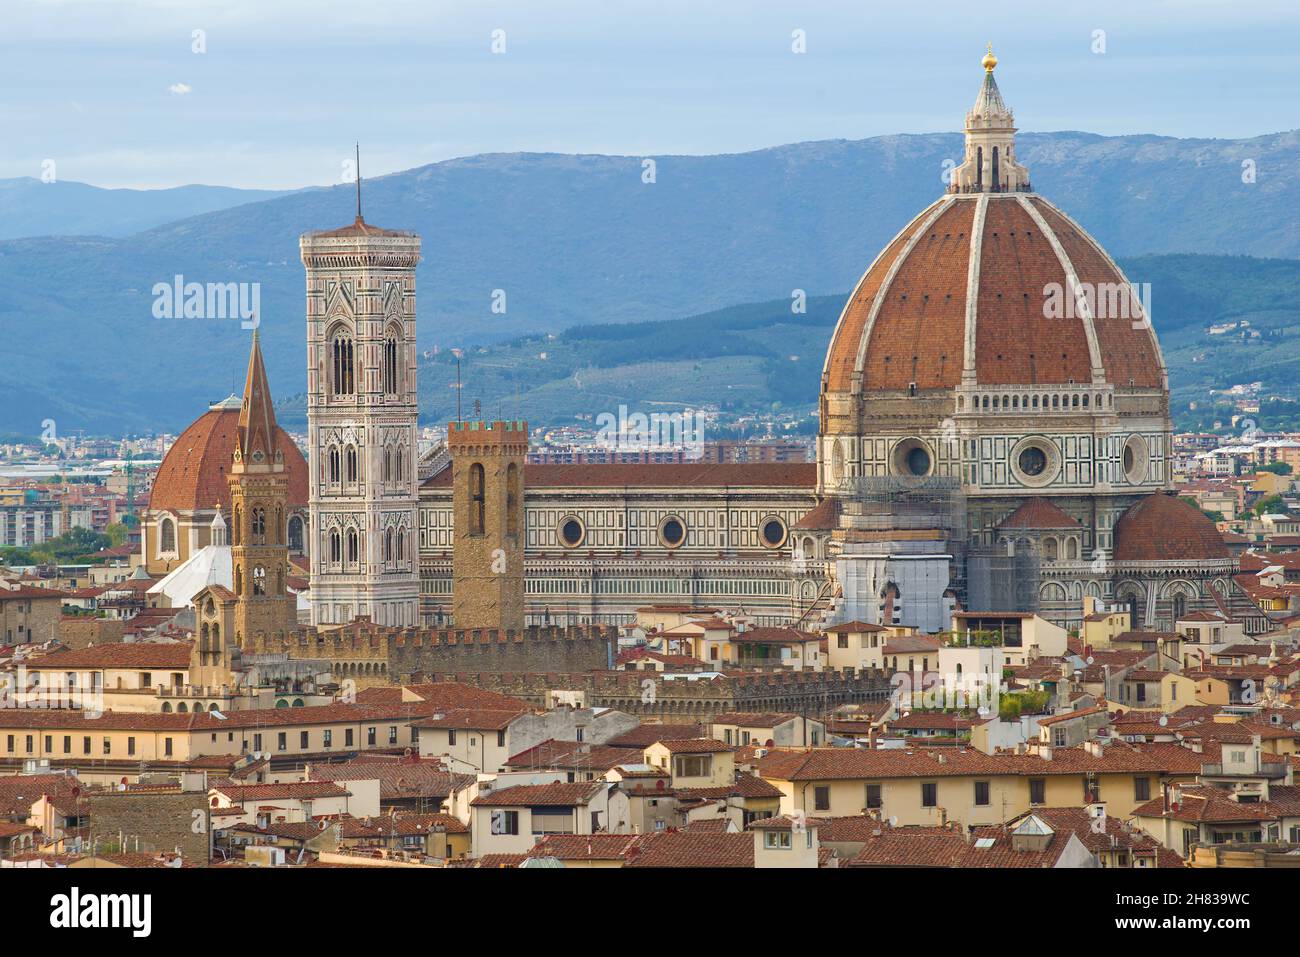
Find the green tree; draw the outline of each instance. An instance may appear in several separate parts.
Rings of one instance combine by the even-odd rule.
[[[1266,464],[1258,467],[1257,471],[1268,472],[1283,476],[1291,475],[1293,471],[1292,467],[1288,463],[1279,461]]]
[[[121,523],[114,523],[106,526],[104,533],[111,542],[111,547],[117,547],[125,543],[128,537],[129,531],[126,525]]]
[[[1275,512],[1285,512],[1285,507],[1281,495],[1271,495],[1263,498],[1254,505],[1254,510],[1257,516]]]

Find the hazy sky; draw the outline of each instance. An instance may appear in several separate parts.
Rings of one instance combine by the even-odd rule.
[[[363,174],[374,175],[479,152],[528,150],[642,155],[733,152],[804,140],[956,130],[977,89],[984,44],[993,41],[1000,85],[1022,128],[1236,138],[1296,128],[1295,106],[1300,88],[1300,5],[1293,0],[953,3],[930,0],[512,0],[3,0],[4,28],[0,35],[0,177],[40,176],[42,160],[55,159],[59,178],[109,186],[155,187],[197,183],[278,188],[339,182],[354,139],[363,143]],[[791,52],[793,31],[806,34],[806,54]],[[206,53],[192,53],[193,31],[204,30]],[[491,52],[496,30],[504,31],[505,53]],[[1104,31],[1105,53],[1093,52],[1097,30]]]

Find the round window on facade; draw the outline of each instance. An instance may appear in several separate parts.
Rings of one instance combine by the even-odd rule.
[[[925,477],[931,473],[933,465],[932,452],[926,443],[916,438],[909,438],[900,442],[895,448],[893,459],[893,467],[896,474],[914,477]]]
[[[1016,481],[1025,486],[1039,488],[1049,485],[1056,479],[1061,469],[1061,456],[1055,445],[1043,437],[1037,436],[1029,436],[1016,443],[1010,451],[1009,463],[1012,476]]]
[[[764,521],[761,528],[761,537],[763,545],[768,548],[779,548],[786,542],[787,530],[783,521],[775,516]]]
[[[673,515],[662,522],[659,529],[660,542],[667,548],[674,549],[680,546],[684,543],[686,535],[686,527],[684,521]]]
[[[573,516],[568,516],[560,521],[558,528],[558,533],[561,544],[568,548],[575,548],[581,545],[585,538],[585,528],[581,520]]]
[[[1131,484],[1140,484],[1147,480],[1149,465],[1149,453],[1146,441],[1139,435],[1131,435],[1126,441],[1122,454],[1122,467],[1126,481]]]
[[[1021,451],[1018,462],[1021,471],[1027,476],[1036,477],[1040,475],[1046,470],[1048,462],[1046,453],[1040,448],[1036,446],[1030,446]]]

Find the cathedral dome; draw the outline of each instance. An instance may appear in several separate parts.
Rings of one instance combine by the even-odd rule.
[[[864,274],[845,307],[832,338],[824,370],[824,389],[834,392],[917,391],[983,385],[1053,385],[1107,383],[1119,388],[1163,389],[1166,382],[1161,352],[1134,295],[1121,302],[1129,286],[1121,270],[1085,230],[1048,201],[1032,193],[953,194],[933,203],[902,230]],[[1066,301],[1072,288],[1099,304],[1088,310]],[[1094,318],[1092,314],[1107,313],[1112,303],[1120,315]]]
[[[985,386],[1108,385],[1117,390],[1167,390],[1166,372],[1158,345],[1139,298],[1115,262],[1080,225],[1030,188],[1028,170],[1016,161],[1013,119],[992,77],[996,59],[986,57],[984,81],[974,107],[967,113],[965,161],[952,170],[950,190],[902,229],[873,262],[857,284],[838,321],[824,364],[823,392],[832,395],[911,394]]]
[[[237,437],[240,415],[240,401],[234,397],[213,406],[186,429],[166,453],[157,473],[150,496],[149,510],[183,511],[214,508],[218,504],[225,508],[230,506],[228,479]],[[307,507],[309,496],[307,464],[302,454],[286,431],[276,427],[276,449],[282,453],[288,478],[288,504],[290,508]]]
[[[1114,528],[1114,557],[1117,562],[1228,560],[1231,555],[1214,522],[1199,509],[1173,494],[1157,494],[1147,496],[1126,510]]]

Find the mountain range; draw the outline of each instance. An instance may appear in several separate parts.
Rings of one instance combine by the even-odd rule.
[[[676,361],[714,360],[722,345],[707,340],[694,316],[751,302],[756,327],[742,336],[800,372],[757,375],[754,362],[701,370],[682,379],[674,402],[709,402],[688,394],[691,378],[706,392],[729,384],[745,403],[812,403],[829,329],[813,315],[818,295],[832,324],[846,292],[887,240],[942,191],[945,162],[960,159],[960,134],[928,134],[794,144],[737,155],[640,157],[495,153],[439,163],[365,181],[362,201],[367,222],[421,233],[424,257],[418,273],[422,391],[429,422],[445,414],[444,368],[449,347],[469,348],[468,375],[489,375],[485,359],[535,347],[530,338],[563,343],[583,387],[600,393],[594,412],[646,400],[647,384],[668,385],[654,368],[608,374],[578,343],[641,343],[642,355],[672,329],[682,348]],[[174,190],[174,219],[159,223],[161,197],[125,197],[125,207],[45,214],[23,203],[51,203],[39,182],[4,199],[8,233],[41,233],[0,241],[0,431],[32,432],[48,417],[63,431],[177,430],[241,385],[249,334],[236,319],[156,319],[153,289],[182,275],[186,282],[259,284],[261,328],[273,389],[289,415],[304,387],[303,278],[296,239],[304,231],[342,226],[355,215],[352,186],[300,190],[271,198]],[[1179,329],[1182,315],[1214,318],[1243,296],[1232,262],[1234,256],[1300,258],[1300,187],[1290,173],[1300,159],[1300,132],[1229,141],[1064,133],[1020,134],[1018,155],[1031,171],[1035,187],[1082,222],[1125,265],[1133,282],[1152,282],[1157,329]],[[504,394],[531,401],[536,388],[564,395],[575,370],[554,362],[537,383],[515,370]],[[1289,292],[1294,265],[1267,266],[1241,257],[1238,267],[1279,279],[1251,301]],[[1214,255],[1175,282],[1162,254]],[[808,314],[790,323],[789,301],[795,289],[812,297]],[[483,393],[485,413],[493,410],[487,382],[469,379],[464,394]],[[632,330],[660,320],[686,320],[643,336]],[[1227,284],[1207,292],[1199,267]],[[1177,394],[1183,374],[1171,358]],[[199,201],[225,206],[196,213]],[[762,321],[774,308],[783,321]]]

